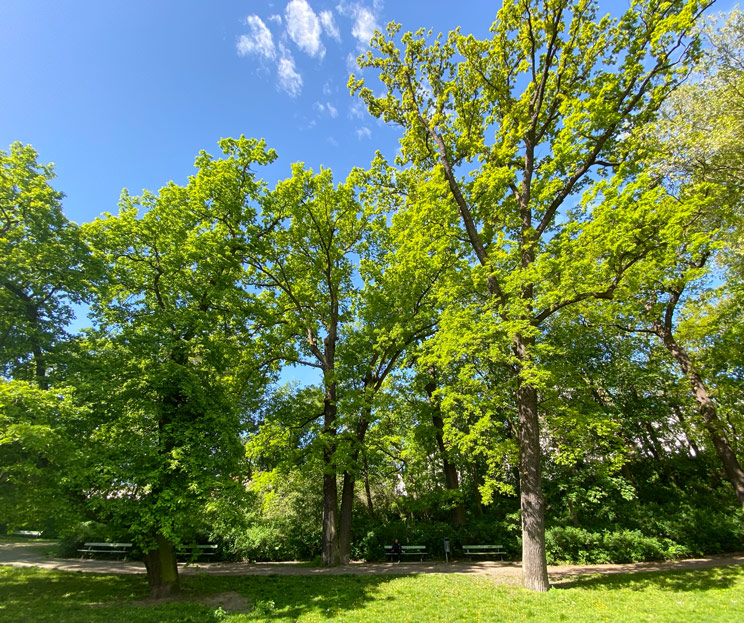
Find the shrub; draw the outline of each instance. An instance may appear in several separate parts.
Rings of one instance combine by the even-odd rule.
[[[644,535],[640,530],[627,530],[596,532],[591,532],[581,528],[569,527],[553,527],[546,531],[546,546],[548,562],[552,564],[561,563],[595,564],[606,563],[624,563],[681,558],[691,554],[687,548],[668,538],[661,538]]]

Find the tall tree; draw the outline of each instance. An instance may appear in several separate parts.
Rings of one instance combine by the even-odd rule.
[[[341,562],[349,563],[354,490],[358,474],[361,470],[366,433],[379,417],[379,396],[388,377],[400,364],[405,356],[423,340],[434,333],[438,318],[438,311],[435,293],[439,279],[454,263],[456,255],[451,243],[433,242],[439,253],[429,255],[411,240],[419,240],[427,234],[414,206],[394,214],[389,223],[387,218],[392,202],[387,190],[393,186],[388,167],[379,158],[372,168],[376,183],[366,185],[362,195],[367,211],[378,216],[371,223],[370,232],[360,256],[360,277],[364,285],[354,296],[354,324],[347,329],[339,371],[344,394],[342,403],[347,442],[343,450],[343,479],[339,531]],[[410,193],[405,193],[398,199],[405,203],[411,201]],[[385,189],[381,191],[379,183],[387,177]]]
[[[50,350],[66,336],[65,329],[74,315],[73,306],[85,298],[88,279],[93,268],[87,249],[81,239],[79,227],[64,216],[61,205],[63,194],[50,186],[54,176],[52,165],[38,164],[37,154],[31,146],[14,143],[8,152],[0,151],[0,254],[3,258],[0,269],[0,371],[5,376],[32,381],[41,389],[49,388]]]
[[[716,313],[738,305],[740,294],[726,282],[716,285],[710,274],[717,270],[733,284],[740,283],[740,260],[737,256],[742,237],[742,190],[741,176],[744,159],[741,142],[741,132],[744,123],[744,16],[738,11],[733,11],[718,31],[709,25],[705,30],[709,45],[697,67],[698,79],[678,89],[666,104],[664,118],[645,129],[643,133],[652,146],[652,169],[680,205],[689,204],[698,215],[691,227],[695,236],[681,236],[679,243],[669,247],[667,269],[645,288],[633,302],[638,309],[636,316],[642,325],[632,329],[656,335],[685,375],[699,408],[700,418],[722,463],[740,504],[744,507],[744,473],[732,442],[733,432],[719,416],[714,394],[705,378],[704,363],[684,342],[674,325],[686,316],[688,330],[695,331],[690,317],[703,301],[720,300],[720,305],[708,305],[709,318],[698,318],[703,324],[703,331],[713,329]]]
[[[322,416],[323,424],[319,440],[323,448],[323,478],[322,561],[328,565],[340,564],[338,532],[338,490],[336,457],[338,428],[338,351],[345,323],[349,322],[355,283],[355,257],[360,253],[369,229],[369,217],[363,213],[356,199],[354,176],[335,186],[330,169],[323,170],[317,175],[296,163],[292,177],[279,183],[262,204],[261,221],[269,234],[244,249],[245,260],[251,274],[251,284],[260,290],[262,303],[280,319],[284,334],[285,349],[275,357],[279,360],[318,369],[322,374],[323,402]]]
[[[242,138],[220,141],[225,157],[217,160],[202,151],[195,163],[199,170],[184,187],[171,183],[157,193],[134,197],[123,194],[118,216],[106,215],[85,226],[86,238],[108,270],[96,285],[93,312],[99,327],[87,337],[87,357],[81,362],[79,387],[92,408],[86,442],[90,457],[87,472],[77,480],[85,491],[90,512],[127,531],[144,554],[152,597],[165,596],[179,589],[175,548],[202,527],[216,497],[239,500],[244,491],[242,429],[246,399],[257,396],[265,378],[260,368],[260,329],[266,320],[245,286],[242,252],[265,233],[254,225],[258,202],[265,188],[251,168],[270,163],[276,156],[262,141]]]
[[[396,43],[400,25],[390,23],[385,34],[376,33],[370,52],[359,60],[363,68],[376,71],[387,92],[380,97],[352,76],[349,87],[365,101],[371,114],[403,127],[401,162],[439,175],[472,249],[479,285],[488,291],[491,302],[488,309],[508,340],[516,384],[515,399],[518,408],[524,581],[526,588],[542,591],[549,589],[545,551],[538,394],[541,380],[538,352],[543,323],[560,309],[588,299],[610,299],[630,270],[657,244],[665,220],[642,184],[634,187],[628,149],[623,143],[632,129],[653,119],[659,106],[684,73],[684,64],[692,49],[686,40],[696,19],[708,2],[636,0],[621,18],[597,17],[596,3],[589,0],[507,0],[492,27],[491,40],[477,40],[456,31],[430,41],[424,31],[406,34]],[[602,186],[598,180],[612,170],[614,177],[593,200],[576,207],[578,194]]]

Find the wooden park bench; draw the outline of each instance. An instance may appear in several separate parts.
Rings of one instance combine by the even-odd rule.
[[[421,562],[427,554],[425,545],[401,545],[401,557],[410,556],[418,557]],[[390,557],[391,561],[394,555],[392,551],[392,545],[388,546],[385,546],[386,555]]]
[[[463,552],[469,561],[474,556],[490,556],[488,557],[499,556],[502,561],[505,554],[506,555],[502,545],[462,545]]]
[[[77,550],[81,553],[81,559],[87,556],[92,558],[94,554],[113,554],[123,558],[131,549],[133,545],[132,543],[89,542],[88,542],[83,544],[83,547]]]
[[[177,553],[179,557],[188,559],[189,560],[197,559],[201,557],[208,557],[215,556],[217,552],[218,546],[214,544],[194,544],[190,545],[184,545],[179,548]]]

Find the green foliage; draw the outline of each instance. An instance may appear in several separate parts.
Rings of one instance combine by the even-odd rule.
[[[258,233],[252,223],[263,186],[249,167],[272,162],[274,155],[263,142],[241,138],[221,141],[224,159],[215,159],[203,152],[196,160],[199,171],[184,188],[173,184],[138,198],[123,193],[119,216],[107,215],[84,227],[86,237],[107,271],[96,284],[93,311],[98,324],[81,343],[82,356],[73,369],[82,399],[92,406],[81,442],[85,444],[88,468],[75,484],[84,492],[89,509],[97,517],[127,531],[144,552],[152,548],[156,534],[177,545],[205,531],[215,514],[235,512],[245,495],[244,450],[239,436],[244,429],[244,411],[259,394],[266,378],[258,363],[260,341],[251,334],[261,312],[244,289],[240,250]]]
[[[74,316],[73,305],[87,298],[90,279],[96,276],[96,268],[81,237],[80,228],[64,216],[61,206],[63,194],[50,186],[54,177],[53,166],[37,163],[37,154],[31,146],[14,143],[8,152],[0,151],[0,255],[3,259],[0,269],[0,375],[36,382],[44,389],[48,384],[47,376],[55,359],[50,352],[66,337],[65,328]]]
[[[669,539],[661,539],[644,535],[640,530],[625,530],[614,532],[591,532],[585,529],[570,527],[553,527],[546,530],[546,546],[549,564],[567,563],[584,564],[607,563],[623,563],[660,560],[669,560],[687,557],[691,553],[687,548]]]
[[[0,497],[2,501],[2,521],[8,531],[22,528],[38,529],[43,526],[49,533],[56,533],[74,519],[79,509],[79,501],[70,489],[70,484],[79,475],[81,467],[81,452],[73,440],[80,419],[87,412],[75,403],[74,392],[68,388],[49,390],[40,389],[33,383],[22,381],[8,381],[0,379]]]

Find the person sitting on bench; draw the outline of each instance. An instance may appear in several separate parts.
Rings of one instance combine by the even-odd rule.
[[[398,563],[401,561],[402,547],[397,538],[395,538],[392,545],[391,554],[391,560]]]

